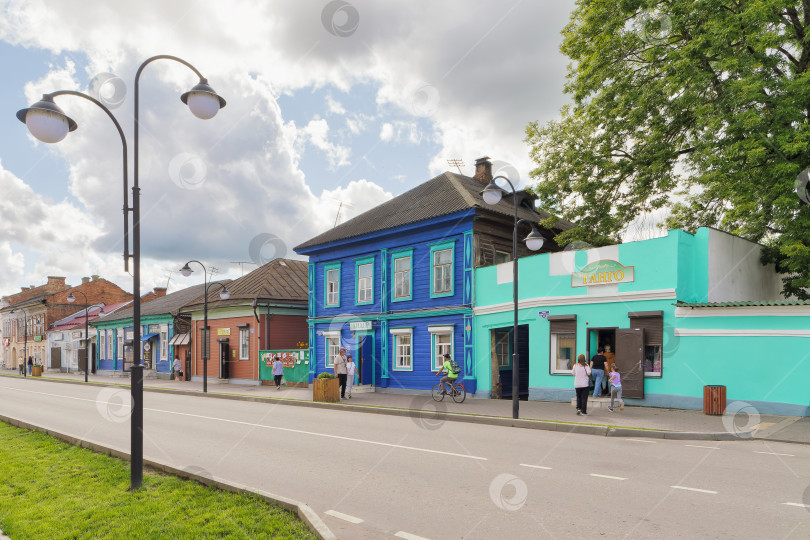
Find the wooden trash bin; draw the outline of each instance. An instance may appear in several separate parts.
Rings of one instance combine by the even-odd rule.
[[[726,407],[726,387],[722,385],[709,385],[704,386],[703,401],[703,412],[707,415],[723,415]]]
[[[315,378],[313,381],[313,401],[318,402],[340,402],[340,389],[339,380],[336,378],[326,379],[328,378]]]

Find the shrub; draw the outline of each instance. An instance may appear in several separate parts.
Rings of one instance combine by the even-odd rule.
[[[319,380],[320,379],[333,379],[336,377],[331,373],[327,372],[323,372],[318,375]]]

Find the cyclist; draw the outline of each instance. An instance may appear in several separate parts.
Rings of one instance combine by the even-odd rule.
[[[440,379],[440,384],[442,384],[442,390],[441,394],[445,396],[446,392],[445,388],[452,390],[452,385],[454,385],[458,378],[458,374],[454,373],[451,367],[450,354],[445,353],[443,356],[444,360],[443,365],[439,371],[435,374],[438,376],[445,372],[448,374]]]

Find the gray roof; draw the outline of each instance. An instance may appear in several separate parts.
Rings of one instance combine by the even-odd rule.
[[[317,236],[295,247],[296,251],[344,239],[393,228],[474,208],[480,213],[491,213],[504,215],[510,217],[514,217],[514,202],[510,193],[504,196],[498,204],[490,205],[485,202],[481,193],[486,185],[476,179],[448,171]],[[538,212],[529,206],[533,204],[523,191],[517,195],[529,199],[519,206],[518,217],[537,222],[550,216],[544,212]],[[554,227],[561,230],[572,228],[571,224],[562,220]]]
[[[156,315],[170,315],[174,316],[178,314],[183,306],[197,299],[201,299],[204,292],[204,284],[199,284],[175,292],[140,305],[141,317]],[[133,318],[133,306],[116,312],[114,314],[98,319],[94,322],[101,324],[113,321],[124,320]],[[229,284],[231,280],[220,280],[224,284]]]
[[[307,305],[308,299],[308,263],[304,261],[278,258],[267,263],[247,274],[226,284],[231,297],[227,300],[221,300],[219,296],[221,288],[215,287],[210,289],[208,298],[209,308],[213,306],[221,307],[233,304],[243,304],[247,301],[253,301],[289,303]],[[187,309],[203,305],[203,299],[201,295],[187,303],[183,308]]]
[[[679,301],[674,304],[678,307],[701,308],[734,307],[755,307],[778,306],[810,306],[810,300],[775,300],[771,301],[741,301],[719,302],[708,302],[692,303]]]

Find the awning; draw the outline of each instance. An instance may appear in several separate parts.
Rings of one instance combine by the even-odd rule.
[[[151,333],[153,334],[148,334],[141,337],[141,341],[146,341],[154,337],[160,335],[157,333]]]
[[[173,336],[169,342],[169,345],[177,346],[180,345],[185,345],[189,344],[190,338],[190,333],[181,333]]]

